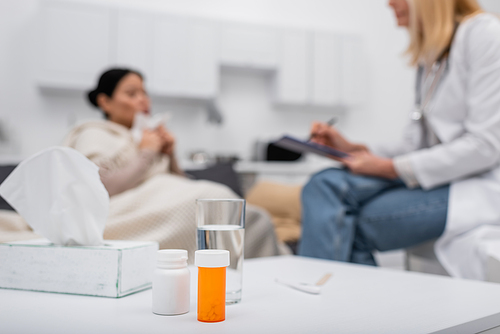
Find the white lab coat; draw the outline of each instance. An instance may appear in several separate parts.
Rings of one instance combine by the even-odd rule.
[[[450,275],[458,277],[485,280],[486,248],[481,240],[495,238],[500,242],[500,20],[492,14],[484,13],[471,18],[460,25],[455,36],[449,58],[448,68],[441,80],[425,113],[426,121],[441,143],[430,148],[419,147],[421,134],[419,122],[411,122],[408,127],[402,144],[393,148],[393,155],[403,155],[408,157],[416,177],[423,189],[430,189],[451,182],[446,229],[435,245],[435,251],[439,260]]]

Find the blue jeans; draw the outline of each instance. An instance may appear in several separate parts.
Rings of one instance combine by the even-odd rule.
[[[376,265],[372,254],[373,250],[383,251],[409,247],[438,237],[443,233],[446,221],[449,192],[449,185],[430,190],[408,189],[401,180],[393,180],[353,175],[347,170],[331,168],[320,172],[312,177],[302,191],[302,234],[298,255],[371,265]]]

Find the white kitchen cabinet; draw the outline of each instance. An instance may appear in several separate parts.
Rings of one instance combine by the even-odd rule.
[[[364,100],[366,96],[366,74],[363,45],[363,41],[361,37],[357,35],[339,35],[328,33],[315,33],[313,42],[312,83],[312,87],[311,104],[321,106],[340,106],[351,108],[360,105]]]
[[[274,75],[274,100],[277,104],[326,107],[351,107],[361,104],[366,94],[366,74],[362,40],[360,36],[261,26],[256,24],[241,24],[176,16],[143,10],[135,10],[117,3],[113,4],[86,3],[57,0],[41,0],[39,69],[38,82],[42,88],[86,90],[94,86],[101,72],[111,66],[128,67],[142,72],[145,76],[148,89],[152,95],[207,100],[214,100],[219,92],[221,66],[263,70]]]
[[[39,82],[42,86],[87,89],[95,85],[97,75],[110,64],[110,9],[104,6],[94,6],[78,3],[55,1],[44,1],[41,10],[41,35],[41,45]]]
[[[310,104],[321,106],[334,106],[339,104],[342,100],[341,93],[342,79],[340,51],[340,41],[337,35],[326,33],[314,33],[312,40],[312,60],[311,64],[312,68],[311,75],[311,79],[312,83],[311,88]]]
[[[214,98],[218,92],[219,82],[219,70],[217,62],[217,47],[216,28],[210,21],[195,20],[166,16],[157,16],[154,23],[154,35],[153,64],[154,72],[152,80],[152,89],[154,94],[198,98]]]
[[[275,101],[280,104],[289,105],[297,104],[302,105],[309,103],[310,89],[312,83],[311,78],[311,57],[310,46],[311,42],[308,33],[304,31],[285,31],[281,33],[279,47],[279,53],[277,71],[275,79]]]
[[[351,107],[357,106],[363,103],[366,98],[367,92],[367,82],[366,63],[364,59],[363,41],[360,36],[350,35],[345,35],[341,37],[341,51],[339,64],[341,65],[341,76],[340,99],[342,104]]]
[[[281,37],[280,55],[278,69],[276,76],[276,101],[281,104],[292,104],[322,107],[336,107],[351,100],[352,91],[348,88],[344,88],[343,76],[350,78],[351,68],[344,70],[343,57],[350,58],[350,52],[343,52],[344,39],[332,33],[304,32],[293,32],[289,31],[283,33]],[[349,46],[349,39],[345,39],[345,44]],[[346,93],[351,94],[348,99],[344,97]]]
[[[275,70],[277,65],[279,36],[277,30],[256,25],[236,24],[224,23],[220,25],[220,45],[219,58],[222,65],[245,68],[250,68],[266,70]]]
[[[118,9],[116,19],[116,60],[115,62],[117,66],[131,68],[139,71],[144,75],[148,85],[152,79],[154,71],[153,66],[153,60],[154,42],[153,38],[154,26],[152,18],[154,18],[153,14],[128,10]]]

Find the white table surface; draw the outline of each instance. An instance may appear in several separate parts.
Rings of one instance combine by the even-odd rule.
[[[171,317],[154,315],[151,311],[151,290],[116,299],[0,289],[0,333],[215,333],[219,334],[266,333],[474,333],[489,329],[500,325],[500,285],[474,281],[461,280],[437,276],[297,257],[288,256],[249,260],[244,263],[243,299],[241,304],[226,307],[226,321],[213,324],[201,323],[196,320],[196,269],[192,270],[192,296],[191,313]],[[274,280],[278,277],[313,283],[329,271],[335,275],[325,284],[321,295],[311,295],[276,284]]]

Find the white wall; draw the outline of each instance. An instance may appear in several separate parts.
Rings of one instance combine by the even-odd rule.
[[[413,99],[413,70],[407,67],[401,55],[407,40],[405,31],[396,28],[392,14],[385,0],[193,0],[174,1],[153,0],[122,0],[118,2],[144,8],[151,8],[177,14],[290,27],[297,27],[338,32],[355,32],[363,35],[366,42],[368,95],[364,106],[351,110],[341,118],[338,127],[352,140],[376,143],[398,139]],[[39,5],[38,0],[0,0],[0,122],[10,128],[13,145],[7,148],[0,147],[0,154],[15,154],[26,156],[48,146],[58,144],[69,129],[78,120],[99,117],[99,113],[90,108],[82,96],[41,94],[35,84],[37,66],[35,23],[34,19]],[[179,154],[183,156],[195,149],[204,149],[210,152],[227,153],[237,153],[245,158],[249,157],[252,143],[257,138],[278,136],[285,132],[300,136],[306,136],[310,122],[315,119],[326,120],[331,117],[331,112],[321,112],[304,109],[279,109],[271,104],[271,79],[262,74],[223,71],[221,93],[218,103],[225,118],[223,126],[207,124],[205,112],[199,108],[182,108],[160,101],[154,101],[153,111],[171,111],[174,115],[170,127],[177,137]],[[499,0],[482,0],[489,9],[500,11]]]

